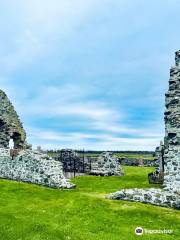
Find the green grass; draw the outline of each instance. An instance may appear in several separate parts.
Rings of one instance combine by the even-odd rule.
[[[134,167],[125,167],[126,176],[122,177],[106,177],[84,176],[73,179],[73,182],[77,184],[76,190],[62,190],[50,189],[43,187],[30,184],[21,183],[5,180],[0,180],[0,239],[3,240],[92,240],[117,240],[150,239],[180,239],[180,233],[178,229],[180,225],[180,213],[178,210],[170,209],[139,203],[123,201],[116,201],[105,199],[105,195],[122,188],[141,187],[146,188],[151,187],[147,181],[147,173],[152,171],[152,168]],[[144,235],[139,237],[134,234],[134,229],[139,226],[149,229],[174,229],[173,235],[162,234]]]
[[[119,153],[113,154],[116,156],[120,158],[136,159],[152,160],[154,159],[154,158],[153,154],[147,153],[148,154],[133,153],[127,152],[129,153],[124,152],[123,153]],[[97,153],[85,153],[84,156],[87,157],[96,158],[101,154]],[[54,152],[48,152],[48,154],[52,157],[57,157],[58,155],[58,153]],[[84,155],[81,153],[78,155],[82,157]]]
[[[148,154],[150,153],[145,154],[135,153],[129,153],[123,152],[125,153],[119,153],[113,154],[116,156],[120,158],[136,159],[152,160],[154,160],[154,158],[153,154]],[[93,153],[85,153],[84,156],[87,157],[92,157],[96,158],[101,154]],[[84,154],[80,154],[81,157]]]
[[[138,154],[132,153],[119,153],[115,154],[115,155],[120,158],[124,158],[133,159],[131,158],[135,159],[139,159],[150,160],[154,160],[154,158],[153,154],[140,154],[136,153]]]

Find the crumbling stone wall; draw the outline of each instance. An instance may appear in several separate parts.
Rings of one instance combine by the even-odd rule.
[[[66,180],[63,174],[62,167],[61,163],[54,160],[46,154],[37,151],[27,150],[31,146],[26,143],[26,134],[21,123],[17,114],[13,106],[9,100],[4,92],[0,90],[0,178],[5,178],[20,181],[28,182],[46,186],[56,188],[71,188],[76,186],[67,180]],[[10,139],[14,139],[14,148],[17,149],[12,151],[17,153],[14,155],[10,154],[9,143]]]
[[[89,173],[91,167],[91,163],[90,163],[89,159],[84,156],[80,156],[78,153],[71,149],[61,149],[59,156],[56,158],[62,163],[64,172],[68,172],[85,173]]]
[[[139,189],[136,188],[132,189],[124,189],[120,191],[118,191],[108,196],[108,198],[116,200],[125,200],[137,202],[149,203],[155,205],[166,207],[170,207],[178,209],[180,209],[180,199],[179,195],[175,194],[170,193],[172,192],[167,191],[163,191],[160,189],[155,188],[147,189]]]
[[[13,139],[14,143],[14,147],[20,149],[24,148],[27,146],[26,141],[26,135],[25,131],[13,106],[6,95],[1,89],[0,91],[0,147],[8,148],[10,139]]]
[[[158,205],[167,207],[171,207],[175,208],[180,209],[180,51],[175,52],[175,66],[171,68],[170,72],[169,89],[166,95],[165,127],[164,152],[164,180],[163,189],[145,189],[147,190],[139,189],[124,189],[110,195],[109,198],[114,199],[120,199],[132,201],[136,201]]]
[[[155,154],[154,162],[155,161],[156,163],[157,168],[158,166],[157,170],[160,172],[164,172],[164,145],[162,141],[160,142],[160,146],[156,147]]]
[[[19,153],[17,157],[11,158],[9,149],[1,148],[0,151],[0,178],[2,178],[20,181],[33,183],[49,187],[56,188],[74,188],[75,185],[66,180],[63,174],[62,167],[60,162],[54,160],[46,154],[40,153],[36,151],[28,150],[23,150]]]
[[[121,166],[119,161],[118,158],[117,158],[110,153],[109,152],[105,152],[101,154],[92,164],[91,170],[90,174],[92,175],[107,176],[120,176],[124,175],[124,173]]]
[[[164,162],[165,166],[164,167],[165,171],[164,182],[164,187],[166,190],[175,192],[180,194],[180,51],[175,52],[175,66],[170,69],[170,73],[169,88],[168,92],[166,94],[166,100],[165,123],[165,157]]]

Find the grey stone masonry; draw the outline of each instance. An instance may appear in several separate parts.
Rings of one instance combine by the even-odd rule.
[[[119,161],[118,158],[117,158],[110,153],[108,152],[103,152],[92,164],[92,166],[90,174],[92,175],[107,176],[120,176],[124,175],[124,173],[121,166]]]
[[[17,157],[12,158],[10,155],[10,149],[0,148],[0,178],[2,178],[32,183],[41,185],[54,188],[74,188],[75,185],[66,180],[63,174],[62,167],[60,162],[54,160],[46,154],[40,153],[36,151],[28,150],[21,150]]]
[[[170,73],[169,85],[169,89],[166,95],[166,100],[165,123],[165,155],[164,162],[165,166],[164,167],[165,171],[164,182],[164,186],[165,190],[172,191],[180,194],[180,51],[175,52],[175,66],[171,68]]]
[[[63,174],[62,166],[60,162],[54,160],[46,154],[44,154],[39,151],[32,151],[26,141],[26,133],[18,116],[12,104],[5,93],[0,89],[0,178],[5,178],[13,180],[28,182],[46,186],[54,188],[72,188],[76,186],[67,180],[66,180]],[[9,150],[9,144],[11,138],[14,142],[14,149]]]
[[[14,143],[14,147],[20,149],[29,147],[28,146],[26,142],[26,134],[21,122],[13,106],[5,93],[1,90],[0,91],[0,147],[8,148],[10,139],[13,139]]]
[[[139,202],[145,203],[149,203],[153,205],[156,205],[166,207],[170,207],[178,209],[180,209],[180,199],[178,194],[172,194],[171,192],[162,190],[162,189],[151,188],[149,189],[139,189],[135,188],[133,189],[125,189],[112,194],[108,196],[108,198],[118,200],[125,200]]]
[[[164,172],[164,160],[163,156],[164,152],[164,146],[162,140],[160,143],[160,147],[159,145],[155,150],[155,156],[154,160],[157,164],[158,168],[156,169],[160,172]]]

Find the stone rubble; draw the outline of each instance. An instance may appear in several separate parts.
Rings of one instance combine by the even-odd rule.
[[[124,173],[120,164],[118,158],[117,158],[110,153],[108,152],[104,152],[92,163],[91,170],[90,174],[92,175],[107,176],[120,176],[124,175]]]
[[[124,189],[116,192],[109,195],[108,198],[116,200],[125,200],[139,202],[145,203],[149,203],[155,205],[166,207],[170,207],[178,209],[180,209],[180,198],[178,194],[172,194],[171,192],[162,190],[162,189],[151,188],[149,189],[139,189],[136,188],[132,189]]]
[[[75,185],[66,180],[63,174],[61,162],[55,161],[50,157],[46,154],[40,153],[37,151],[28,150],[24,150],[20,151],[18,155],[12,159],[10,155],[10,150],[0,148],[0,178],[2,178],[20,181],[27,182],[54,188],[74,188]]]

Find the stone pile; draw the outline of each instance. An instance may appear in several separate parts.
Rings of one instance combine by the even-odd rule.
[[[91,168],[91,172],[90,173],[91,175],[108,176],[120,176],[124,175],[124,173],[120,164],[118,158],[117,158],[110,153],[109,152],[105,152],[101,154],[97,159],[93,161]]]
[[[10,155],[10,149],[0,149],[0,178],[4,178],[14,180],[32,183],[49,187],[56,188],[72,188],[76,186],[72,184],[67,180],[65,178],[62,171],[62,166],[60,162],[54,160],[46,154],[40,153],[37,151],[28,150],[24,150],[20,151],[18,155],[12,159]]]
[[[125,200],[138,202],[149,203],[155,205],[166,207],[170,207],[178,209],[180,209],[180,199],[179,195],[175,194],[170,193],[172,192],[167,191],[163,191],[160,189],[150,188],[152,189],[139,189],[136,188],[132,189],[124,189],[120,191],[115,192],[108,196],[108,198],[116,200]]]
[[[165,127],[164,152],[164,178],[163,189],[149,189],[145,190],[141,189],[134,189],[122,190],[117,192],[110,195],[109,198],[114,199],[120,199],[132,201],[138,201],[152,204],[180,209],[180,51],[177,51],[175,55],[175,66],[171,68],[170,72],[169,89],[166,95]]]

